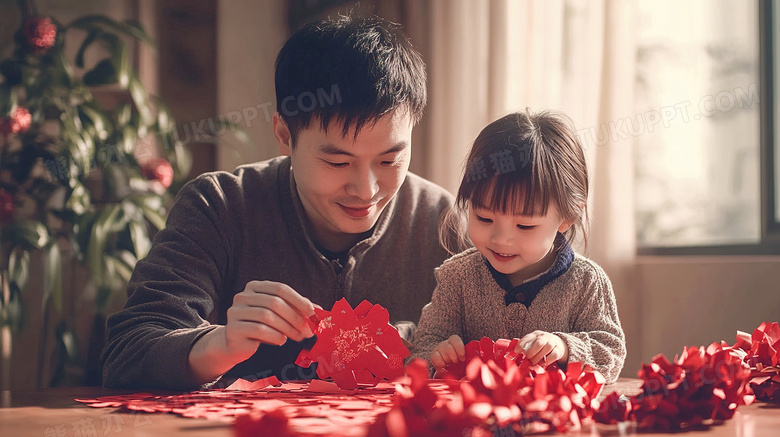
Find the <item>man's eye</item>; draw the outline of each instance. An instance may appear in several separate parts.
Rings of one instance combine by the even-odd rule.
[[[343,163],[335,162],[325,161],[327,164],[335,168],[341,168],[347,165],[347,163]]]

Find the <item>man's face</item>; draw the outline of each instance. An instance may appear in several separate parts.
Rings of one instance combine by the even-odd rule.
[[[297,190],[308,219],[314,240],[326,249],[334,251],[345,250],[356,242],[356,237],[372,228],[383,210],[396,193],[407,174],[411,152],[412,120],[405,110],[397,110],[379,119],[376,123],[365,125],[356,136],[353,128],[342,137],[342,127],[337,120],[332,122],[326,132],[321,129],[319,120],[314,119],[309,126],[298,133],[294,148],[287,127],[277,113],[274,117],[274,130],[283,155],[290,156]]]

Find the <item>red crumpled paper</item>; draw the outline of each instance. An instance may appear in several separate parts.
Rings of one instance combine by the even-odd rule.
[[[579,362],[569,362],[565,372],[554,363],[543,369],[537,368],[530,384],[520,389],[519,394],[518,404],[523,412],[524,433],[556,431],[562,433],[572,429],[579,429],[583,422],[591,420],[599,406],[598,397],[606,381],[601,373]]]
[[[580,363],[569,363],[565,373],[552,363],[547,369],[524,360],[524,356],[513,352],[517,341],[501,340],[494,342],[484,338],[479,342],[469,342],[467,355],[471,358],[464,366],[452,365],[440,374],[446,379],[427,381],[427,364],[422,360],[414,360],[406,369],[408,377],[406,384],[396,384],[396,402],[392,410],[379,418],[371,429],[369,436],[460,435],[467,431],[471,435],[493,435],[509,432],[523,434],[552,431],[565,432],[579,427],[583,421],[590,419],[599,404],[597,398],[605,381],[603,375]],[[445,397],[431,387],[438,383],[450,388]],[[453,381],[462,370],[463,376],[457,381]]]
[[[742,360],[742,355],[732,347],[725,347],[721,344],[714,343],[707,348],[688,347],[671,363],[664,355],[657,355],[650,364],[644,365],[638,373],[639,377],[644,380],[642,388],[643,393],[631,398],[632,410],[631,416],[635,419],[640,429],[650,429],[667,431],[687,429],[694,426],[705,425],[731,418],[739,405],[749,405],[755,399],[748,387],[750,371]],[[596,417],[603,420],[605,416],[600,414]]]
[[[598,423],[611,424],[615,424],[621,422],[626,422],[629,420],[632,409],[631,399],[616,392],[612,392],[603,400],[601,402],[593,417]]]
[[[433,378],[452,379],[459,380],[466,376],[466,365],[475,357],[479,357],[485,363],[492,360],[499,363],[503,363],[507,359],[517,364],[521,363],[526,356],[522,353],[514,352],[519,339],[500,339],[494,342],[493,340],[487,337],[483,337],[480,341],[469,341],[465,346],[465,360],[461,362],[451,364],[437,371]]]
[[[457,382],[443,380],[439,382],[428,380],[428,365],[423,359],[414,359],[406,368],[407,377],[397,382],[393,408],[388,412],[378,416],[376,421],[369,427],[368,437],[394,437],[417,436],[445,437],[462,435],[483,436],[491,436],[490,431],[482,432],[478,426],[480,421],[470,414],[459,391]]]
[[[741,349],[745,352],[744,362],[750,367],[752,372],[750,382],[750,386],[755,394],[758,401],[780,403],[780,353],[780,325],[776,322],[764,322],[753,331],[752,335],[739,331],[737,333],[737,340],[733,347]]]
[[[345,389],[355,389],[359,385],[375,385],[383,379],[391,380],[404,375],[404,359],[410,355],[397,330],[390,324],[388,311],[380,305],[373,305],[365,300],[353,310],[344,298],[335,303],[331,311],[315,309],[319,322],[313,330],[318,338],[311,350],[301,352],[296,361],[299,366],[308,367],[314,362],[318,362],[317,373],[320,378],[332,378],[339,387]]]

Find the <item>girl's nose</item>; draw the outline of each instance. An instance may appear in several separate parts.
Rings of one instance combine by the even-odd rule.
[[[514,237],[512,229],[506,229],[506,227],[498,225],[494,225],[491,234],[491,242],[495,244],[504,245],[509,245],[513,243]]]

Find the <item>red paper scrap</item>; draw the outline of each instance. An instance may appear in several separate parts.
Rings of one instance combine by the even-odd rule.
[[[276,386],[281,386],[282,384],[277,377],[272,375],[273,376],[253,381],[249,381],[239,378],[229,386],[225,389],[228,390],[249,391],[258,390],[267,387],[271,385]]]

